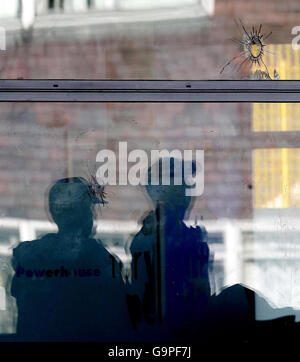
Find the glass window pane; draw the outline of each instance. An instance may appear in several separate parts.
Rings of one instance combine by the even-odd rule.
[[[255,291],[255,320],[266,320],[292,314],[299,318],[299,267],[300,207],[298,162],[300,145],[297,128],[292,132],[276,126],[270,112],[277,114],[277,125],[283,122],[283,113],[277,110],[299,105],[279,104],[215,103],[192,104],[176,103],[72,103],[2,103],[0,109],[1,149],[0,202],[0,333],[14,335],[19,327],[25,337],[39,338],[27,325],[34,326],[45,339],[105,339],[99,330],[99,321],[105,313],[109,341],[118,339],[117,331],[130,340],[149,339],[155,330],[160,339],[165,330],[158,322],[159,318],[166,324],[170,339],[177,328],[184,330],[182,318],[193,328],[194,312],[201,321],[203,306],[212,301],[216,303],[229,293],[229,301],[241,302],[236,293],[236,287]],[[147,327],[144,331],[127,306],[136,299],[126,300],[126,295],[138,295],[150,308],[143,311]],[[49,291],[56,297],[65,298],[54,311],[47,303],[56,303]],[[190,304],[191,315],[181,307],[185,297]],[[81,322],[81,315],[91,322],[92,313],[93,329]],[[289,124],[295,124],[297,116],[290,111]],[[74,335],[66,326],[71,315]],[[194,287],[198,296],[195,303],[190,298]],[[186,292],[174,303],[171,296]],[[159,157],[172,162],[159,165]],[[155,169],[162,173],[156,179],[159,185],[155,184]],[[34,307],[43,300],[44,309]],[[262,122],[254,114],[264,114]],[[61,323],[61,331],[58,335],[56,326]],[[88,328],[90,335],[81,336]],[[138,332],[132,327],[135,320]],[[190,163],[190,154],[196,163]]]
[[[90,79],[264,79],[299,79],[299,30],[297,14],[300,5],[296,0],[284,1],[265,1],[262,7],[261,0],[247,1],[207,0],[90,0],[55,0],[23,1],[11,0],[0,10],[0,20],[1,78],[40,78],[57,79],[61,78]]]

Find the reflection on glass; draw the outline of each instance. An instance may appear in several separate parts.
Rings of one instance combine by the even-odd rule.
[[[42,78],[57,79],[61,78],[120,79],[240,79],[251,77],[250,70],[252,63],[245,60],[249,53],[241,54],[245,50],[239,42],[247,40],[238,18],[250,35],[252,27],[258,29],[262,24],[263,43],[266,45],[259,71],[266,72],[263,61],[269,70],[269,76],[274,79],[299,79],[298,63],[299,51],[297,22],[295,14],[299,6],[297,0],[291,0],[280,3],[270,0],[267,5],[268,17],[266,17],[259,0],[248,2],[244,0],[235,1],[219,0],[59,0],[31,0],[25,1],[11,0],[1,7],[0,14],[1,19],[0,42],[2,50],[2,38],[6,35],[6,51],[1,53],[1,78]],[[230,59],[234,59],[221,75],[221,69]],[[258,48],[255,44],[252,55],[258,55]],[[267,74],[261,74],[266,79]]]
[[[274,132],[271,126],[267,130],[253,129],[253,111],[255,104],[137,104],[132,103],[96,104],[15,103],[1,105],[0,112],[1,121],[0,228],[0,330],[3,335],[15,336],[19,315],[16,301],[10,291],[15,272],[12,267],[12,254],[18,245],[28,245],[23,241],[46,240],[51,235],[60,240],[59,228],[48,205],[50,187],[59,180],[79,177],[93,184],[93,189],[97,194],[98,187],[93,180],[102,181],[109,173],[100,176],[99,170],[109,161],[99,158],[100,152],[107,152],[112,156],[115,184],[105,185],[105,199],[108,203],[95,205],[94,222],[90,237],[106,248],[110,275],[119,275],[121,284],[119,296],[130,308],[122,315],[130,320],[130,339],[138,341],[153,335],[180,340],[184,326],[177,329],[180,316],[169,318],[183,300],[174,305],[168,301],[168,295],[179,293],[166,282],[174,278],[188,286],[187,301],[191,304],[191,290],[204,291],[205,297],[194,304],[200,322],[188,329],[195,332],[193,338],[209,330],[208,336],[213,336],[218,327],[214,323],[226,324],[224,319],[239,303],[242,324],[296,314],[297,319],[300,306],[298,287],[299,212],[298,171],[299,145],[297,132]],[[154,154],[164,150],[170,153],[159,156],[175,159],[191,153],[195,161],[196,151],[204,151],[204,164],[198,170],[204,174],[204,189],[186,205],[181,204],[188,187],[167,185],[150,188],[142,181],[149,168],[155,164]],[[135,277],[140,265],[147,269],[152,281],[144,281],[137,286]],[[173,260],[182,263],[181,273],[168,274]],[[203,242],[208,248],[207,260],[203,262],[200,251]],[[158,271],[160,271],[160,304],[157,298]],[[167,170],[176,179],[176,163]],[[160,190],[162,197],[153,199],[152,190]],[[158,234],[161,245],[160,254],[156,253]],[[154,300],[144,299],[149,289]],[[190,182],[189,175],[182,175],[187,176],[182,184]],[[142,240],[135,251],[134,246],[137,240]],[[120,151],[120,145],[126,145],[126,150]],[[219,310],[212,322],[215,308]],[[194,240],[200,249],[194,250]],[[157,316],[160,305],[161,321]],[[172,248],[178,244],[184,249]],[[194,255],[200,256],[194,264]]]

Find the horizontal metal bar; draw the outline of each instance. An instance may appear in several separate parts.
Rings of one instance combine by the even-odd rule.
[[[197,90],[206,91],[239,91],[237,92],[270,91],[279,92],[283,91],[300,92],[300,80],[258,81],[252,80],[163,80],[75,80],[53,79],[42,80],[24,79],[13,80],[9,79],[2,79],[0,82],[0,90],[45,90],[49,91],[70,90],[104,90],[128,90],[135,91],[140,90],[165,91],[193,91]]]
[[[300,102],[300,80],[268,81],[236,81],[226,80],[190,81],[182,80],[176,81],[140,80],[0,80],[0,102],[122,102]]]
[[[148,92],[144,93],[134,92],[129,93],[123,92],[93,92],[95,93],[81,91],[81,92],[43,92],[39,91],[33,92],[0,92],[0,102],[146,102],[150,103],[155,102],[159,102],[163,103],[170,102],[195,103],[207,103],[211,102],[215,103],[222,102],[238,102],[269,103],[300,103],[300,93],[267,93],[263,94],[255,93],[207,93],[203,92],[193,93],[158,93]]]

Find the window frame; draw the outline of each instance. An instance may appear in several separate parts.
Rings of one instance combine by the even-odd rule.
[[[15,80],[3,78],[0,82],[0,102],[146,102],[155,102],[168,103],[173,102],[196,103],[231,103],[235,102],[262,103],[300,103],[300,80],[185,80],[101,80],[37,79],[19,79]]]

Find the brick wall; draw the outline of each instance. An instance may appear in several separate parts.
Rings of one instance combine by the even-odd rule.
[[[116,148],[119,140],[127,140],[131,149],[140,148],[147,150],[159,148],[196,148],[205,149],[205,193],[199,199],[191,216],[247,218],[252,215],[252,161],[253,137],[251,129],[251,105],[233,104],[85,104],[0,104],[1,127],[0,146],[0,185],[1,215],[45,219],[44,195],[50,183],[68,174],[85,176],[88,164],[91,169],[96,168],[95,159],[96,153],[103,148]],[[211,19],[207,18],[140,24],[121,24],[106,26],[91,26],[89,30],[90,38],[86,41],[72,34],[72,28],[64,29],[54,28],[47,31],[36,31],[31,43],[10,46],[5,55],[0,58],[1,78],[21,78],[160,79],[239,79],[246,73],[236,72],[230,67],[220,76],[220,69],[226,60],[237,54],[238,50],[231,38],[241,36],[234,20],[240,18],[246,26],[256,26],[262,23],[264,33],[274,31],[268,41],[274,43],[288,43],[292,40],[291,27],[297,25],[300,6],[297,1],[265,1],[217,0],[215,16]],[[109,219],[137,219],[148,206],[142,190],[130,187],[109,188],[109,206],[102,210],[101,217]]]

